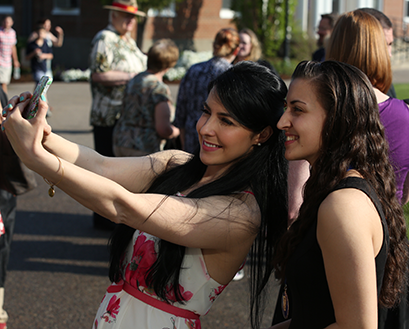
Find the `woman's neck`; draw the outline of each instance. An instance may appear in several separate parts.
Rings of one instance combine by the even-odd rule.
[[[218,179],[222,176],[223,172],[222,173],[219,169],[213,170],[214,169],[208,167],[200,181],[194,184],[187,189],[188,190],[183,191],[183,194],[186,195],[195,190]]]
[[[375,93],[376,99],[377,97],[377,102],[378,104],[383,102],[387,100],[388,98],[389,100],[389,96],[385,94],[378,89],[374,87],[373,88],[373,89]]]
[[[235,53],[230,54],[232,55],[221,57],[223,58],[229,62],[230,63],[232,63],[236,57]]]
[[[146,72],[148,72],[150,74],[154,75],[159,81],[163,82],[163,77],[166,73],[169,70],[167,69],[157,72],[153,71],[154,70],[147,69]]]

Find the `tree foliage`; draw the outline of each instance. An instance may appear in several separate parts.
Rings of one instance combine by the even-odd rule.
[[[291,37],[291,31],[295,29],[295,23],[294,17],[297,0],[235,0],[231,2],[231,9],[238,13],[234,19],[238,29],[245,27],[252,29],[255,32],[263,46],[263,52],[266,57],[275,57],[279,56],[285,37],[286,30],[285,27],[286,1],[288,1],[289,16],[288,23],[289,26],[287,30],[290,37]]]

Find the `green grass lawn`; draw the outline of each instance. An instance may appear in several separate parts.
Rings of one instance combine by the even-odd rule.
[[[398,99],[409,99],[409,84],[395,84],[394,86]],[[409,226],[409,203],[407,203],[404,207],[405,216],[407,225],[408,228]],[[408,237],[409,239],[409,230],[407,230]]]
[[[409,99],[409,84],[394,84],[395,90],[398,98],[401,99]]]

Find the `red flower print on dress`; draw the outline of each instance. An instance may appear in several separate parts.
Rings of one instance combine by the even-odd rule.
[[[157,254],[155,250],[155,242],[147,237],[142,231],[134,244],[132,258],[125,271],[125,281],[129,283],[132,286],[142,291],[151,295],[155,295],[154,290],[147,286],[145,278],[146,274],[157,259]],[[183,287],[179,286],[181,294],[185,300],[190,300],[193,295],[190,291],[185,292]],[[172,289],[168,289],[168,298],[172,301],[176,300]]]
[[[149,239],[142,233],[138,237],[134,245],[133,250],[132,258],[125,271],[125,280],[134,287],[140,290],[145,290],[139,288],[146,288],[147,286],[145,279],[145,275],[157,259],[157,255],[155,249],[155,245],[154,241]]]
[[[201,329],[201,324],[200,320],[185,319],[185,323],[188,327],[190,329]]]
[[[182,297],[185,301],[189,301],[193,296],[193,293],[189,291],[184,292],[186,291],[184,289],[179,283],[179,291]],[[168,299],[172,301],[176,301],[174,290],[171,288],[169,288],[167,294]],[[173,287],[172,285],[171,287]]]
[[[115,294],[110,300],[107,307],[106,311],[101,318],[102,320],[103,318],[105,322],[110,323],[116,320],[116,317],[118,314],[120,306],[120,298],[117,298],[117,296]]]
[[[222,292],[226,287],[228,285],[222,285],[212,291],[209,296],[210,301],[213,302],[216,300],[216,299]]]

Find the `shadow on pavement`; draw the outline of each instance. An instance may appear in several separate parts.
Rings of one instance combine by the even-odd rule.
[[[49,212],[35,212],[17,211],[15,230],[12,245],[8,271],[30,271],[53,272],[107,276],[108,270],[109,249],[107,245],[110,232],[95,230],[92,225],[92,219],[90,215],[68,214]]]

